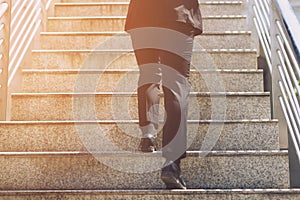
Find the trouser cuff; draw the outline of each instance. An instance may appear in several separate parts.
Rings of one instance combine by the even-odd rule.
[[[140,127],[140,128],[142,132],[142,138],[156,137],[157,135],[157,130],[153,124],[151,123],[145,126]]]

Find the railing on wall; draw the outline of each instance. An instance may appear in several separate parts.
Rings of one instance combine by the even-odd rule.
[[[16,74],[18,70],[28,51],[33,39],[37,34],[39,30],[41,23],[41,16],[42,6],[40,0],[23,0],[21,1],[16,1],[12,4],[11,17],[12,15],[11,22],[11,33],[10,37],[11,41],[9,56],[10,57],[9,70],[8,87],[11,87],[12,81]]]
[[[0,110],[0,119],[2,120],[6,119],[6,111],[7,103],[8,89],[7,85],[9,84],[7,83],[8,77],[9,53],[10,39],[10,20],[11,16],[10,15],[11,1],[0,1],[0,37],[1,35],[0,42],[0,51],[1,49],[0,56]]]
[[[252,0],[250,4],[253,23],[260,41],[260,45],[263,51],[269,71],[271,75],[272,89],[271,88],[272,114],[273,118],[279,119],[280,136],[285,138],[285,133],[288,132],[288,143],[290,163],[291,181],[291,187],[300,187],[300,111],[299,100],[300,88],[299,84],[300,78],[299,57],[298,53],[300,48],[300,39],[299,35],[300,31],[300,25],[288,1],[289,0]]]
[[[1,33],[0,44],[1,51],[0,58],[1,71],[0,76],[0,120],[9,120],[9,93],[11,92],[21,84],[16,80],[20,79],[20,69],[26,64],[30,63],[31,57],[31,50],[33,47],[34,40],[39,36],[40,32],[45,30],[46,26],[47,17],[52,14],[53,3],[60,1],[58,0],[0,0],[0,29]]]

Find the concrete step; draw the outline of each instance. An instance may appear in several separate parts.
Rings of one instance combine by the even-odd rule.
[[[155,199],[174,200],[192,199],[211,200],[211,199],[218,200],[247,200],[270,199],[298,200],[300,195],[300,189],[220,189],[188,189],[186,190],[25,190],[21,191],[9,190],[0,191],[0,196],[7,200],[29,200],[27,199],[35,200],[46,199],[44,200],[65,199],[98,200],[105,200],[109,199],[120,200],[131,200],[136,199],[151,200]]]
[[[104,69],[108,68],[121,69],[119,68],[128,69],[136,68],[137,64],[133,52],[130,50],[97,50],[93,51],[89,50],[34,50],[32,56],[32,65],[26,67],[28,68],[43,69],[61,69],[100,68]],[[192,63],[193,67],[197,69],[257,69],[257,56],[255,50],[239,49],[220,49],[208,50],[204,49],[200,51],[196,50],[193,52]]]
[[[60,2],[65,3],[81,3],[85,2],[85,3],[89,2],[93,2],[97,3],[102,2],[128,2],[131,0],[60,0]]]
[[[83,2],[71,3],[55,3],[55,16],[113,16],[126,16],[127,14],[128,6],[129,2],[87,2],[81,1]],[[229,2],[221,1],[209,1],[205,2],[200,2],[200,8],[203,16],[212,15],[238,15],[243,14],[243,8],[242,1],[233,1]]]
[[[65,3],[84,3],[82,2],[87,3],[92,2],[96,3],[107,2],[128,2],[131,0],[60,0],[60,2]],[[202,1],[204,1],[202,0],[200,0]],[[204,0],[205,1],[207,0]]]
[[[107,120],[126,120],[137,119],[137,98],[135,92],[121,93],[96,93],[87,92],[83,93],[16,93],[12,94],[11,120],[21,121],[32,120],[75,120]],[[254,93],[250,92],[232,93],[227,92],[223,93],[196,93],[191,93],[189,104],[189,119],[197,120],[216,119],[220,120],[257,119],[270,119],[270,106],[269,93]],[[163,115],[162,109],[160,114]]]
[[[96,3],[107,2],[128,2],[131,0],[60,0],[60,2],[65,3],[87,3],[92,2]],[[202,1],[204,0],[200,0]]]
[[[133,120],[123,121],[114,120],[114,121],[105,120],[101,121],[22,121],[0,122],[0,140],[4,141],[0,147],[0,152],[40,152],[45,151],[49,152],[68,151],[84,151],[87,149],[95,151],[108,151],[119,150],[136,151],[140,140],[141,134],[138,126],[138,122]],[[187,146],[189,150],[279,150],[278,129],[278,125],[276,120],[247,120],[225,121],[197,121],[188,121],[188,144]],[[162,132],[158,133],[158,142],[161,149],[161,140]],[[217,130],[217,132],[212,132],[212,130]]]
[[[71,33],[67,32],[43,32],[40,39],[41,49],[71,49],[75,50],[86,49],[84,50],[93,49],[132,49],[132,45],[131,40],[129,35],[123,32],[93,32],[89,33],[81,32],[75,32]],[[195,45],[194,46],[195,49],[226,49],[224,48],[233,49],[249,49],[254,46],[251,41],[251,32],[220,32],[218,33],[207,33],[196,37],[194,41]]]
[[[47,25],[47,31],[54,32],[92,32],[115,31],[123,31],[125,22],[125,16],[102,16],[98,17],[49,17]],[[247,31],[246,22],[246,16],[240,15],[223,15],[221,16],[211,16],[203,17],[203,28],[205,32],[220,31]]]
[[[60,0],[60,2],[65,3],[85,3],[92,2],[96,3],[107,2],[128,2],[131,0]],[[213,2],[215,1],[213,0],[198,0],[200,3]],[[239,0],[221,0],[224,2],[236,2]]]
[[[74,92],[75,87],[78,79],[85,79],[84,84],[89,84],[93,85],[97,83],[95,90],[97,92],[129,92],[138,86],[138,81],[139,71],[136,69],[110,69],[70,70],[55,70],[29,69],[27,70],[23,70],[23,80],[22,84],[23,92]],[[263,92],[263,70],[213,70],[215,71],[205,70],[201,71],[191,70],[190,80],[192,84],[192,90],[200,92],[209,92],[209,87],[205,84],[215,84],[222,81],[223,87],[218,88],[218,92],[224,91],[235,92]],[[78,91],[76,92],[83,92],[87,90]],[[217,82],[212,80],[217,79]]]
[[[21,152],[17,153],[11,152],[6,153],[0,153],[1,178],[0,187],[1,190],[25,190],[68,189],[72,190],[107,189],[161,189],[165,187],[159,177],[160,173],[160,169],[164,161],[159,152],[151,154],[132,153],[120,152],[108,152],[104,153],[98,152]],[[259,188],[289,188],[289,180],[288,155],[287,151],[222,151],[220,152],[187,152],[187,158],[182,160],[182,174],[187,183],[187,188],[227,189],[238,188],[256,189]]]

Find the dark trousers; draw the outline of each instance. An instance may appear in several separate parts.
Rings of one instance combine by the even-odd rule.
[[[190,72],[190,66],[193,44],[193,33],[190,28],[182,24],[176,25],[170,29],[149,27],[130,32],[133,46],[140,73],[138,87],[138,104],[139,124],[142,131],[143,137],[154,136],[157,134],[159,119],[159,105],[161,93],[160,86],[162,87],[164,98],[164,104],[165,112],[163,130],[162,152],[164,157],[168,160],[176,160],[185,157],[187,138],[187,126],[188,100],[190,89],[190,84],[189,80]]]

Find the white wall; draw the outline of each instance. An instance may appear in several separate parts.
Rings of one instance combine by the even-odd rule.
[[[292,6],[299,21],[300,21],[300,0],[289,0]]]

